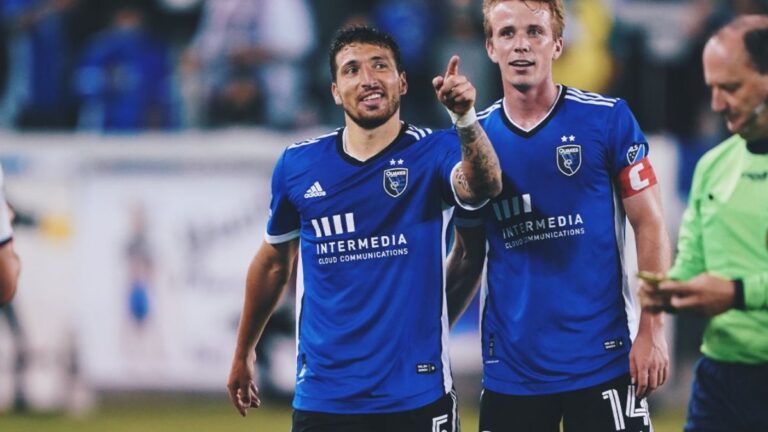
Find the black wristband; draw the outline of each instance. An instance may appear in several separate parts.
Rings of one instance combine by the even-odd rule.
[[[746,310],[745,300],[744,285],[742,278],[733,280],[734,286],[734,303],[733,308],[740,310]]]

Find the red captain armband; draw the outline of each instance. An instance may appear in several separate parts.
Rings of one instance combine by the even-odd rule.
[[[618,176],[622,198],[627,198],[637,194],[650,187],[657,184],[656,176],[649,159],[647,157],[623,169]]]

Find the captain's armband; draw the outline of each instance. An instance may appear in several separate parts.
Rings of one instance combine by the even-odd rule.
[[[625,168],[620,172],[618,177],[620,186],[621,198],[627,198],[637,194],[652,186],[656,185],[657,181],[655,173],[649,159],[646,157]]]

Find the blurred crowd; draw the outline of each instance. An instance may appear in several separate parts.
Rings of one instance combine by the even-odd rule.
[[[3,0],[0,39],[0,128],[22,131],[94,131],[114,133],[253,125],[286,130],[341,122],[341,113],[332,107],[326,46],[337,28],[353,24],[369,24],[391,33],[400,44],[410,86],[403,103],[404,117],[413,123],[444,126],[448,120],[432,96],[431,78],[441,71],[452,53],[462,56],[461,69],[478,87],[479,109],[501,97],[498,75],[483,48],[481,0],[114,0]],[[569,16],[565,35],[566,53],[555,65],[558,82],[627,99],[646,131],[672,133],[692,159],[722,136],[718,121],[709,121],[708,95],[701,76],[700,51],[708,34],[735,13],[768,13],[768,0],[566,0]]]

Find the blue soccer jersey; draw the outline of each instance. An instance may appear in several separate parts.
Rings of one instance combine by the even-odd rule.
[[[500,159],[503,176],[503,193],[476,213],[457,212],[456,224],[468,226],[484,224],[488,240],[487,264],[481,291],[484,386],[495,392],[517,395],[548,394],[589,387],[627,373],[629,368],[630,328],[636,328],[636,314],[622,262],[625,216],[619,194],[619,174],[645,160],[648,148],[646,139],[624,101],[560,86],[558,99],[546,117],[531,130],[524,130],[512,123],[500,100],[478,116]],[[633,185],[649,183],[635,172]]]
[[[277,163],[273,176],[271,209],[266,238],[269,243],[279,243],[300,237],[300,247],[297,295],[298,346],[297,381],[293,406],[302,410],[337,413],[371,413],[404,411],[424,406],[443,396],[453,387],[448,356],[448,325],[444,285],[445,235],[456,199],[451,180],[451,172],[461,161],[459,141],[455,131],[432,131],[404,125],[400,134],[383,152],[362,163],[343,152],[342,130],[288,147]]]

